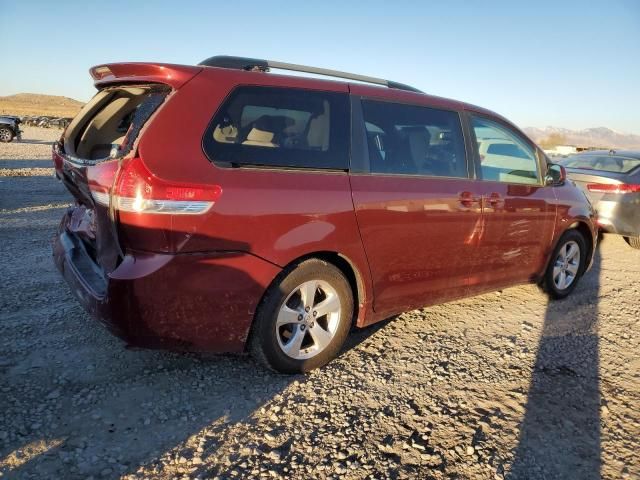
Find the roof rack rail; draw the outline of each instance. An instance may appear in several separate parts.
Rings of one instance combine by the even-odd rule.
[[[275,61],[233,56],[213,56],[199,63],[199,65],[204,66],[233,69],[268,72],[270,68],[308,73],[347,79],[384,86],[396,89],[422,93],[419,89],[400,83],[379,78],[339,71],[314,67]]]

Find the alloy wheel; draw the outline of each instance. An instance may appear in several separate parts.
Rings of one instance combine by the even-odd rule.
[[[579,273],[581,254],[579,245],[574,241],[569,241],[561,247],[554,262],[553,273],[553,281],[557,289],[561,290],[565,290],[573,283]]]
[[[287,297],[279,310],[275,325],[276,335],[279,347],[288,356],[297,360],[303,360],[313,357],[325,349],[331,342],[337,332],[341,316],[341,302],[336,290],[327,281],[314,280],[305,282],[292,291]]]

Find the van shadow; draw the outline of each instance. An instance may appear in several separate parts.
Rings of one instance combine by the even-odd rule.
[[[117,479],[122,475],[135,473],[141,466],[150,466],[164,454],[176,450],[177,458],[184,457],[187,462],[199,456],[198,449],[211,435],[223,439],[219,432],[238,422],[247,421],[255,411],[268,402],[296,378],[271,374],[259,368],[248,358],[206,358],[191,354],[180,355],[138,351],[120,353],[121,362],[114,362],[111,369],[118,374],[116,388],[99,379],[93,386],[87,374],[84,385],[75,377],[71,385],[61,388],[56,403],[44,397],[41,404],[61,403],[63,408],[55,409],[55,418],[35,432],[25,432],[17,468],[5,469],[3,478],[85,478],[91,475]],[[39,444],[54,446],[25,457],[25,453]],[[81,368],[67,363],[62,369]],[[12,453],[3,451],[3,457]],[[53,374],[64,375],[61,370]]]
[[[306,462],[293,449],[293,439],[288,437],[285,441],[273,444],[265,440],[253,449],[249,443],[243,446],[253,451],[254,455],[264,456],[264,464],[270,471],[275,472],[278,478],[287,478],[292,471],[285,471],[284,467],[290,467],[293,456],[298,463]],[[363,328],[353,328],[346,340],[344,345],[340,352],[339,357],[355,348],[389,324],[397,315]],[[226,465],[207,462],[190,472],[191,478],[219,478],[224,479],[237,477],[237,465],[232,463]],[[213,425],[210,431],[215,433],[204,445],[204,455],[208,456],[214,454],[217,448],[221,446],[220,438],[224,433],[222,429]],[[279,422],[270,433],[275,436],[288,428],[285,422]],[[319,429],[325,428],[323,424],[308,424],[311,437],[316,435]],[[289,377],[293,381],[304,382],[307,377],[303,375],[299,375],[293,378]],[[313,455],[310,459],[313,465],[317,460]],[[325,412],[326,418],[330,419],[330,412]],[[322,368],[332,368],[331,364]],[[272,459],[275,452],[277,460]],[[277,376],[282,381],[284,376]]]
[[[549,302],[545,315],[543,328],[529,390],[524,419],[520,426],[520,435],[513,462],[507,478],[512,480],[521,479],[553,479],[578,478],[584,480],[595,480],[600,478],[601,455],[600,422],[601,399],[599,385],[598,299],[600,287],[601,257],[597,249],[591,271],[586,273],[570,297],[563,301]]]
[[[188,467],[190,478],[199,475],[229,477],[236,466],[207,462],[197,465],[192,464],[193,459],[215,458],[218,450],[235,444],[236,439],[228,437],[235,425],[257,422],[254,415],[284,391],[291,382],[303,383],[308,378],[304,375],[282,375],[267,371],[248,357],[233,355],[179,354],[146,350],[118,350],[123,346],[110,344],[110,372],[91,370],[73,376],[71,383],[60,388],[60,395],[53,402],[64,407],[56,412],[53,421],[43,426],[40,434],[23,432],[21,452],[39,443],[52,446],[22,460],[16,468],[0,469],[6,479],[20,479],[25,477],[78,479],[87,477],[116,478],[138,472],[140,468],[156,475],[174,475],[176,466]],[[274,444],[265,439],[253,453],[263,457],[263,464],[280,475],[287,475],[282,469],[289,465],[291,442]],[[59,365],[55,371],[48,370],[47,374],[63,377],[70,371],[85,370],[85,363],[102,364],[86,355],[95,347],[89,347]],[[341,354],[357,346],[386,325],[386,321],[351,333]],[[168,454],[175,460],[170,472],[166,471],[167,460],[160,458]],[[41,405],[50,405],[53,401],[44,396]],[[280,458],[276,463],[271,456],[274,450]],[[95,332],[80,332],[90,337],[95,337]],[[0,450],[0,459],[11,453]],[[22,390],[21,385],[12,385],[16,391]],[[287,427],[283,424],[278,424],[276,430]],[[98,335],[109,336],[103,329]],[[87,329],[86,321],[81,330]]]

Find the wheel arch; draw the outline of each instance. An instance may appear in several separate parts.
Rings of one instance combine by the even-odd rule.
[[[562,237],[567,231],[576,230],[582,235],[587,245],[587,256],[585,260],[585,271],[589,269],[592,261],[593,260],[594,248],[593,248],[595,240],[592,233],[592,229],[590,228],[588,223],[584,220],[577,219],[571,223],[568,227],[561,231],[554,240],[544,265],[544,268],[540,274],[538,281],[542,281],[549,264],[551,262],[553,253],[556,249]]]
[[[351,259],[345,255],[334,251],[323,250],[321,251],[316,251],[305,254],[289,262],[283,269],[286,269],[293,265],[300,263],[311,258],[316,258],[331,264],[339,269],[345,276],[349,282],[354,298],[354,313],[352,322],[357,322],[360,318],[361,313],[364,309],[365,301],[367,297],[362,273]]]
[[[262,304],[267,293],[275,283],[279,281],[284,277],[281,275],[291,267],[304,261],[313,258],[322,260],[336,267],[344,274],[348,281],[354,297],[354,311],[352,319],[352,325],[362,325],[364,321],[364,316],[366,309],[365,299],[367,299],[367,295],[363,276],[359,269],[351,259],[343,254],[333,251],[314,251],[298,257],[294,259],[282,267],[281,273],[275,276],[269,285],[265,290],[254,313],[245,344],[245,351],[249,343],[249,339],[252,335],[256,317],[258,310]]]
[[[342,271],[342,272],[348,280],[353,294],[354,308],[352,323],[357,322],[360,316],[360,312],[364,307],[366,295],[362,274],[352,260],[340,253],[328,251],[323,251],[319,252],[315,252],[298,260],[299,261],[309,258],[317,258],[332,264]]]
[[[573,229],[579,231],[582,235],[584,239],[587,244],[587,256],[585,260],[585,271],[589,269],[593,259],[594,249],[594,242],[595,242],[592,231],[586,222],[579,220],[575,220],[565,231]]]

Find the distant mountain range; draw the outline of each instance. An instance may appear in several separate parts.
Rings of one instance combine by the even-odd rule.
[[[22,93],[13,95],[0,97],[0,114],[18,115],[20,116],[27,115],[40,116],[73,117],[79,112],[84,103],[67,97],[28,93]]]
[[[563,140],[563,144],[587,147],[596,147],[626,149],[640,149],[640,135],[620,133],[605,127],[601,127],[589,128],[581,130],[574,130],[557,127],[548,126],[544,128],[527,127],[523,129],[535,142],[540,143],[551,136],[560,136]]]

